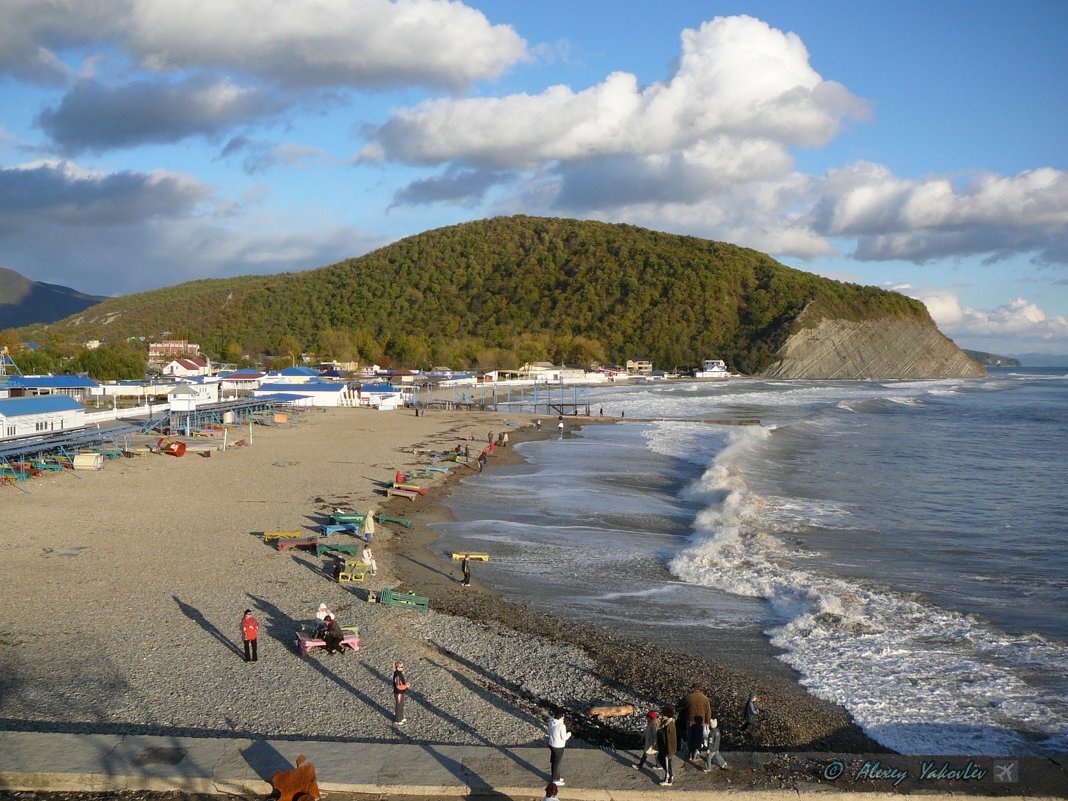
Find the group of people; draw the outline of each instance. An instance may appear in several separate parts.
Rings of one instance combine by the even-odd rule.
[[[664,772],[661,786],[671,786],[673,782],[673,758],[677,754],[684,760],[701,763],[705,772],[709,772],[714,763],[722,770],[730,769],[720,751],[721,734],[717,718],[713,716],[710,702],[698,683],[694,683],[680,703],[678,713],[672,705],[665,705],[659,712],[652,710],[647,713],[646,726],[643,738],[643,752],[638,762],[633,764],[634,769],[641,770],[649,756],[655,755],[657,763]],[[754,693],[749,697],[744,713],[747,730],[755,724],[758,713],[758,695]]]
[[[730,769],[720,751],[721,735],[717,719],[713,715],[710,702],[698,683],[694,683],[679,704],[678,713],[673,705],[665,705],[659,711],[651,710],[647,713],[640,760],[631,766],[640,771],[652,755],[664,774],[659,785],[670,787],[673,783],[673,760],[677,753],[682,759],[700,764],[704,772],[710,772],[713,763],[723,770]],[[546,788],[545,799],[555,798],[559,787],[566,784],[560,773],[566,744],[571,735],[566,726],[563,710],[557,710],[547,722],[547,734],[550,753],[550,783]],[[749,697],[744,713],[746,729],[754,727],[758,714],[758,695],[754,693]]]

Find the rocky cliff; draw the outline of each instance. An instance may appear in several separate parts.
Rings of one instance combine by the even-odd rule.
[[[761,375],[765,377],[796,379],[921,379],[985,376],[985,369],[964,353],[930,321],[915,317],[890,317],[880,319],[857,321],[827,318],[796,330],[778,351],[773,362]]]

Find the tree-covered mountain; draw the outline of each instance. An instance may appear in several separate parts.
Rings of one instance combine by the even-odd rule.
[[[68,287],[33,281],[13,270],[0,267],[0,329],[5,328],[31,325],[35,323],[50,323],[81,311],[102,301],[104,297],[85,294]]]
[[[188,337],[214,357],[231,360],[243,355],[311,351],[324,358],[360,358],[423,367],[438,364],[493,367],[544,359],[560,362],[619,361],[637,357],[650,358],[660,367],[696,365],[704,358],[724,358],[733,369],[752,374],[764,368],[794,329],[816,325],[824,317],[862,321],[909,318],[934,327],[923,304],[896,293],[829,280],[782,265],[760,252],[728,244],[623,225],[566,219],[517,216],[477,221],[430,231],[397,242],[359,258],[306,272],[200,281],[109,300],[61,322],[17,333],[43,340]]]

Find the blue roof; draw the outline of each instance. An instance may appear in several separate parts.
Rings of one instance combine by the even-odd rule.
[[[0,400],[0,417],[13,417],[31,414],[39,414],[66,411],[84,410],[82,404],[70,397],[61,395],[48,395],[42,396],[4,399]]]
[[[261,398],[260,392],[289,393],[339,392],[345,390],[345,385],[338,383],[313,382],[299,384],[277,383],[262,384],[258,389],[256,397]]]
[[[287,394],[277,393],[279,394],[259,395],[255,396],[257,400],[268,400],[288,403],[306,399],[310,399],[314,396],[302,394]]]
[[[71,375],[55,375],[53,376],[12,376],[8,383],[9,387],[62,389],[77,388],[91,388],[99,386],[98,382],[87,377]]]
[[[389,383],[364,384],[360,388],[361,393],[390,393],[399,391],[395,386]]]
[[[278,371],[273,374],[285,376],[317,376],[321,373],[317,369],[301,366],[292,366]]]

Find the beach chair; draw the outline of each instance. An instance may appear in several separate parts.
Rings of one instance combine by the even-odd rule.
[[[406,498],[411,501],[413,501],[418,497],[420,497],[420,493],[411,490],[393,487],[389,487],[386,491],[387,497],[401,497]]]

